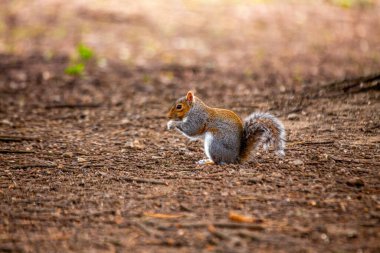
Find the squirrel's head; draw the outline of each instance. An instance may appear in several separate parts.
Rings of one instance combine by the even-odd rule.
[[[168,114],[168,118],[172,120],[182,120],[187,114],[190,110],[193,105],[195,99],[194,95],[192,91],[189,91],[186,96],[179,98],[172,106]]]

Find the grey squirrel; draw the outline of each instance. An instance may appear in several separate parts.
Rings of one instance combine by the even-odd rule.
[[[238,163],[242,162],[248,158],[251,151],[262,145],[264,149],[268,149],[270,145],[274,146],[277,155],[284,156],[285,140],[285,130],[283,125],[277,118],[270,114],[266,113],[254,113],[248,116],[244,121],[234,112],[229,110],[209,107],[197,97],[195,97],[192,91],[189,91],[186,96],[179,98],[171,108],[168,114],[169,120],[167,124],[167,129],[176,129],[186,136],[191,139],[204,139],[204,150],[208,159],[200,160],[197,164],[219,164]]]

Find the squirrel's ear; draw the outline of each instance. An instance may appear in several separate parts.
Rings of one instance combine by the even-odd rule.
[[[187,95],[186,96],[186,100],[190,103],[192,103],[194,100],[194,96],[192,91],[188,91]]]

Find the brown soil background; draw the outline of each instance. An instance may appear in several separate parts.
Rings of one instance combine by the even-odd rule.
[[[380,246],[380,108],[379,104],[380,60],[380,3],[376,1],[362,1],[347,8],[335,3],[348,1],[192,1],[94,1],[87,5],[78,1],[2,1],[0,38],[0,252],[272,252],[380,252]],[[166,131],[166,113],[174,99],[185,94],[190,89],[194,89],[197,95],[210,105],[234,110],[243,117],[254,111],[271,112],[285,122],[288,138],[286,156],[282,161],[270,153],[258,152],[249,162],[239,165],[213,166],[196,166],[195,162],[204,157],[201,143],[188,141],[178,133]],[[80,41],[94,49],[96,56],[81,77],[72,77],[64,74],[64,68],[75,58],[75,47]],[[231,212],[252,218],[252,222],[240,223],[228,219]]]

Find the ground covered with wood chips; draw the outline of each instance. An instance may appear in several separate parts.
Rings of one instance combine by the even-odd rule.
[[[0,33],[0,252],[272,252],[380,252],[380,30],[379,1],[347,1],[361,4],[343,5],[336,1],[317,1],[313,3],[294,1],[144,1],[133,2],[96,1],[90,6],[73,1],[7,1],[0,13],[4,24]],[[204,158],[202,143],[190,142],[178,133],[166,130],[166,114],[173,101],[186,93],[190,88],[209,105],[233,110],[243,117],[255,111],[269,112],[279,117],[286,127],[288,141],[285,159],[280,159],[270,152],[257,151],[249,162],[237,165],[197,166],[196,161]],[[75,46],[82,42],[94,50],[96,57],[89,62],[81,76],[65,75],[65,68],[75,60]]]

